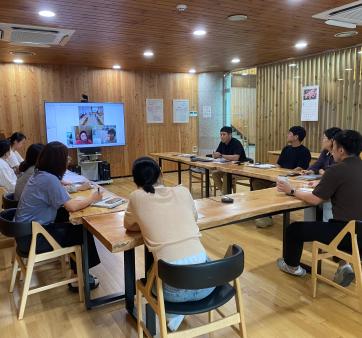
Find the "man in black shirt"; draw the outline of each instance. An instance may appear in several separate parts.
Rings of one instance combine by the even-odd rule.
[[[310,152],[302,143],[306,135],[306,132],[304,128],[300,126],[294,126],[289,129],[288,137],[287,135],[288,146],[284,147],[279,157],[277,164],[283,168],[296,170],[307,169],[309,165],[311,158]]]
[[[233,161],[246,161],[246,157],[244,149],[240,141],[232,137],[232,128],[227,126],[223,126],[220,131],[220,137],[221,141],[217,149],[213,154],[214,159],[223,158],[226,160]],[[220,171],[215,171],[211,174],[216,185],[224,195],[227,193],[226,180],[226,174]]]
[[[287,137],[288,145],[284,147],[281,153],[277,162],[277,165],[283,168],[295,170],[300,170],[308,168],[311,159],[311,155],[309,150],[302,143],[306,135],[305,129],[301,126],[294,126],[289,129]],[[269,188],[275,186],[275,183],[270,181],[260,179],[256,179],[250,179],[251,190],[259,190]],[[272,217],[264,217],[256,220],[256,225],[261,228],[266,227],[272,225]]]

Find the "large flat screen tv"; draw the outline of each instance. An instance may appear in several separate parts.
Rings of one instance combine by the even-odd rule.
[[[87,103],[65,102],[44,102],[46,123],[47,142],[56,141],[61,142],[71,148],[85,148],[94,147],[117,146],[125,145],[124,103]]]

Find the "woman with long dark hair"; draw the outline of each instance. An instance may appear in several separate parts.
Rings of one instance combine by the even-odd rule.
[[[25,222],[38,221],[49,232],[62,247],[66,247],[83,243],[82,225],[73,225],[68,221],[63,219],[58,221],[57,216],[58,211],[63,206],[66,211],[73,212],[80,210],[87,207],[92,203],[98,201],[102,198],[102,194],[96,191],[89,197],[81,200],[71,199],[61,181],[67,167],[68,149],[65,145],[59,142],[49,142],[44,148],[40,154],[36,164],[34,173],[30,178],[24,189],[20,199],[15,217],[16,222]],[[88,243],[89,266],[90,268],[100,263],[94,240],[92,235],[88,233]],[[40,235],[37,240],[37,251],[42,252],[46,252],[51,250],[49,243],[43,238]],[[31,238],[22,238],[16,240],[21,251],[29,252],[31,242]],[[89,287],[94,288],[98,286],[99,282],[96,277],[91,277],[91,283]],[[75,264],[71,260],[71,267],[75,271]],[[70,285],[70,289],[74,291],[76,287]]]
[[[178,265],[203,263],[208,260],[205,249],[200,241],[201,234],[196,223],[197,213],[193,199],[188,189],[180,185],[175,187],[165,187],[161,181],[161,170],[157,163],[149,157],[141,157],[134,162],[132,172],[134,181],[138,188],[130,195],[128,207],[124,219],[124,224],[127,229],[133,231],[141,231],[146,245],[153,254],[156,262],[159,258],[169,263]],[[175,302],[193,301],[205,298],[212,292],[213,288],[194,290],[183,290],[164,285],[164,297],[166,301]],[[167,314],[169,330],[176,331],[185,316],[179,315]]]
[[[8,141],[9,140],[11,145],[10,154],[7,160],[8,163],[10,167],[17,171],[20,164],[20,163],[24,161],[18,151],[24,147],[26,141],[26,137],[23,133],[19,132],[15,132],[9,137]]]

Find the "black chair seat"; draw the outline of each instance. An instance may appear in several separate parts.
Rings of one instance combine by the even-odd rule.
[[[202,300],[194,301],[179,303],[169,302],[165,302],[165,309],[166,313],[179,314],[188,315],[202,313],[215,309],[225,304],[234,297],[235,293],[235,289],[227,283],[225,285],[217,287],[215,289],[211,294]]]
[[[225,284],[225,285],[217,287],[214,290],[210,295],[201,300],[196,301],[184,302],[180,303],[170,302],[165,301],[165,307],[166,313],[179,314],[188,315],[202,313],[215,309],[225,304],[234,297],[235,293],[235,289],[229,284]],[[146,278],[142,278],[141,281],[145,287],[147,281]]]

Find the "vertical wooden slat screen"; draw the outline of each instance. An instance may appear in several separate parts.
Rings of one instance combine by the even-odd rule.
[[[267,150],[279,150],[286,144],[286,135],[290,126],[295,125],[303,125],[308,133],[304,144],[312,151],[316,152],[320,151],[320,141],[325,129],[334,126],[362,131],[362,106],[361,69],[362,55],[358,53],[360,48],[354,47],[296,60],[261,66],[257,68],[257,101],[256,124],[256,157],[258,161],[267,161]],[[301,122],[302,86],[319,85],[320,90],[319,107],[319,122]],[[293,62],[297,67],[290,67]]]

